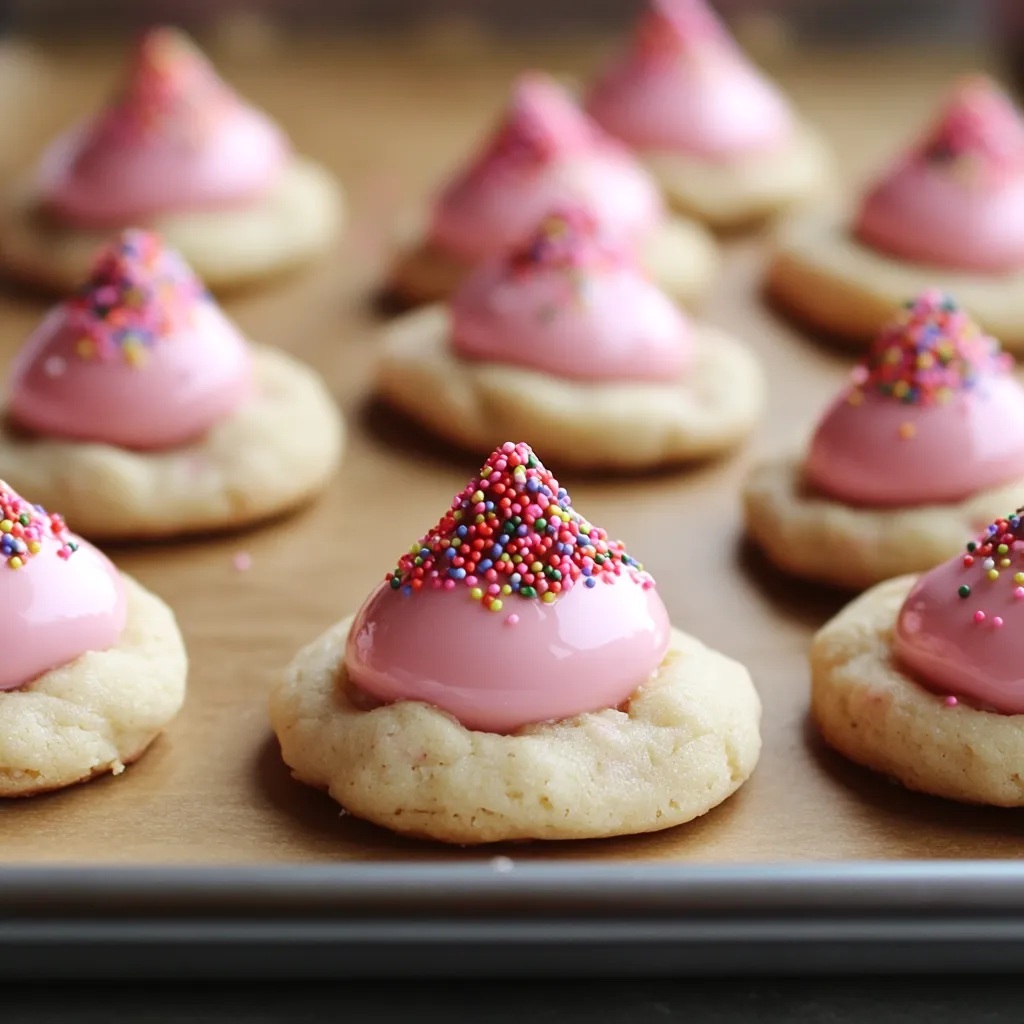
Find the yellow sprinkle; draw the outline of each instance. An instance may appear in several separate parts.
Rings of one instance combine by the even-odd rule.
[[[1024,572],[1019,572],[1015,574],[1014,580],[1018,584],[1024,584]]]
[[[523,561],[523,556],[517,554],[512,557],[512,561],[514,565],[520,565]]]
[[[531,564],[529,568],[531,572],[535,574],[540,572],[544,569],[541,563],[536,561]]]
[[[481,600],[483,596],[483,590],[480,588],[472,588],[470,592],[471,598],[475,600]]]
[[[917,360],[917,367],[920,369],[929,369],[934,363],[934,359],[931,353],[925,352],[918,355]]]
[[[478,524],[485,522],[485,517],[482,513],[475,516],[475,523]]]
[[[512,587],[508,584],[504,584],[501,589],[502,594],[507,596],[512,593]]]
[[[10,533],[14,525],[12,521],[8,519],[3,519],[5,520],[0,521],[0,532],[6,533]]]
[[[503,606],[503,602],[499,599],[496,598],[489,603],[490,610],[496,612],[501,610]]]
[[[546,603],[551,603],[555,601],[556,595],[550,591],[546,591],[542,596],[542,600]]]
[[[135,344],[126,344],[124,347],[124,353],[126,361],[132,366],[137,368],[141,366],[145,363],[147,356],[144,348]]]
[[[1009,558],[1004,558],[1000,560],[1000,565],[1002,568],[1006,568],[1010,566],[1011,562]]]
[[[893,393],[896,397],[903,398],[909,391],[909,384],[905,381],[902,380],[897,382],[893,387]]]
[[[22,567],[23,563],[21,558],[17,556],[12,556],[8,562],[8,566],[12,569],[17,569]]]
[[[459,520],[463,518],[463,511],[461,509],[453,511],[452,515],[454,520]]]
[[[994,580],[998,579],[999,575],[999,571],[994,568],[988,571],[987,575],[990,580]]]
[[[864,393],[859,389],[852,389],[847,396],[847,402],[852,406],[858,406],[862,404],[864,400]]]
[[[31,554],[38,554],[41,549],[41,544],[37,541],[33,541],[28,544],[28,548]]]
[[[504,553],[500,556],[499,561],[508,563],[511,560],[509,555],[506,553]]]
[[[899,434],[902,439],[907,440],[913,438],[916,433],[916,427],[911,422],[905,422],[899,426]]]
[[[480,502],[484,500],[484,496],[482,491],[478,490],[473,494],[471,500],[474,502]]]

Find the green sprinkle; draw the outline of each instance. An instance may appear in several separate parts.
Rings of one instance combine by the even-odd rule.
[[[971,587],[965,584],[960,586],[958,590],[959,595],[963,600],[969,597],[971,593]]]

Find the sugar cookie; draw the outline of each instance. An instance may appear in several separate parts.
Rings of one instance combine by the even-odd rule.
[[[652,580],[623,548],[574,512],[569,497],[526,445],[507,443],[494,452],[436,527],[406,554],[354,617],[340,622],[299,654],[270,698],[270,715],[286,761],[299,781],[328,791],[349,812],[402,833],[465,844],[522,839],[593,838],[665,829],[695,818],[723,801],[749,777],[759,756],[760,703],[746,669],[673,628]]]
[[[27,502],[0,480],[0,592],[5,610],[0,627],[0,797],[28,796],[68,786],[107,772],[118,774],[141,755],[179,711],[185,697],[187,662],[184,645],[172,612],[159,599],[122,574],[96,549],[68,531],[62,518]]]
[[[956,552],[964,536],[976,532],[1024,491],[1024,391],[1013,377],[1011,359],[946,296],[934,290],[917,297],[877,338],[873,347],[820,422],[805,458],[783,457],[755,467],[743,488],[747,533],[779,567],[797,575],[850,588],[863,588],[890,577],[929,569]]]
[[[475,452],[490,450],[505,436],[529,433],[563,462],[577,467],[643,469],[716,455],[736,445],[752,430],[763,408],[763,375],[756,357],[740,342],[712,327],[691,325],[672,302],[639,272],[627,250],[599,235],[596,221],[581,207],[551,214],[525,246],[472,273],[447,307],[437,306],[413,312],[389,328],[380,359],[377,389],[392,404],[447,439]]]
[[[85,278],[98,249],[120,228],[145,226],[153,229],[182,252],[211,288],[228,288],[277,273],[327,251],[339,232],[343,208],[339,186],[325,169],[293,154],[284,133],[266,116],[239,100],[187,38],[177,31],[160,27],[143,34],[120,94],[105,110],[54,140],[36,169],[11,192],[0,220],[0,258],[13,275],[61,291],[71,291]]]
[[[17,486],[64,510],[83,534],[93,538],[158,537],[238,527],[301,505],[325,486],[337,465],[343,437],[341,417],[318,375],[280,351],[251,346],[218,307],[179,256],[149,233],[129,231],[103,251],[84,290],[51,310],[15,360],[0,440],[0,472]]]

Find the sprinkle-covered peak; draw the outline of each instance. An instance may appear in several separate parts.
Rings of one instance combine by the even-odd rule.
[[[546,216],[526,243],[512,252],[509,257],[510,268],[518,275],[526,275],[541,270],[579,271],[619,265],[627,258],[625,250],[609,241],[604,235],[594,214],[585,206],[575,206],[557,210]]]
[[[933,288],[909,301],[902,312],[879,333],[866,357],[854,372],[854,385],[849,398],[855,405],[866,392],[889,397],[910,405],[944,404],[956,394],[974,388],[984,375],[1007,373],[1012,363],[1011,358],[1001,351],[998,341],[984,334],[952,298]]]
[[[538,72],[527,72],[520,76],[513,88],[511,99],[501,123],[468,173],[472,177],[513,169],[543,164],[563,154],[587,150],[598,138],[598,131],[564,88],[549,76]]]
[[[148,30],[140,37],[120,92],[103,121],[100,131],[116,136],[124,142],[142,139],[155,134],[170,133],[184,143],[199,143],[215,129],[219,119],[235,100],[233,93],[219,77],[211,64],[186,35],[176,28],[159,27]]]
[[[710,44],[719,49],[723,47],[733,48],[732,39],[723,24],[704,0],[653,0],[638,24],[635,36],[634,50],[641,59],[653,60],[664,59],[671,60],[700,50]]]
[[[964,578],[972,581],[960,583],[958,595],[963,601],[971,597],[990,597],[999,592],[993,590],[994,585],[1001,583],[1010,587],[1016,601],[1024,601],[1024,508],[1018,508],[1015,512],[990,524],[976,539],[968,543],[962,558],[963,569],[971,571]],[[983,622],[987,614],[982,610],[976,613],[976,621]],[[997,619],[995,624],[1002,625],[1002,619]]]
[[[550,603],[579,583],[589,588],[626,579],[650,588],[655,583],[617,542],[609,540],[605,531],[586,522],[572,507],[569,496],[525,443],[507,442],[492,453],[478,475],[453,500],[451,507],[435,528],[410,548],[387,578],[392,588],[410,596],[425,588],[454,590],[461,587],[490,611],[500,611],[507,599],[537,599]]]
[[[995,82],[984,76],[973,76],[958,83],[939,117],[918,148],[919,157],[930,164],[944,166],[973,179],[996,180],[1024,173],[1024,120],[1011,99]]]
[[[0,479],[0,566],[9,569],[21,569],[42,551],[44,539],[50,538],[57,542],[56,555],[66,561],[77,549],[77,544],[72,541],[61,516],[56,514],[48,514],[41,506],[29,504],[5,482]]]
[[[140,367],[145,361],[148,350],[159,340],[189,325],[197,302],[207,296],[204,287],[179,254],[165,247],[156,235],[139,229],[127,229],[99,253],[89,279],[78,294],[65,302],[64,308],[69,324],[82,334],[75,351],[81,359],[121,360]]]

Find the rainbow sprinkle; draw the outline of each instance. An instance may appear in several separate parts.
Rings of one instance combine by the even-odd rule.
[[[561,209],[546,216],[526,243],[512,252],[509,257],[510,270],[518,276],[526,276],[541,270],[561,270],[573,272],[617,266],[625,261],[625,253],[603,237],[597,219],[590,210],[582,206]]]
[[[865,359],[854,371],[852,387],[847,397],[850,404],[860,405],[866,392],[894,398],[908,405],[926,405],[944,404],[957,394],[975,387],[983,375],[1008,373],[1012,366],[1012,358],[1001,350],[998,342],[984,333],[951,298],[934,289],[925,292],[905,305],[904,311],[880,332]],[[914,436],[911,428],[904,435]]]
[[[970,78],[960,84],[943,114],[917,149],[919,158],[929,163],[949,166],[974,178],[981,173],[997,181],[1024,173],[1024,121],[1010,98],[989,79],[981,76]]]
[[[158,341],[191,325],[195,303],[207,296],[204,287],[177,253],[164,247],[156,235],[137,229],[127,229],[99,254],[89,280],[77,295],[63,304],[69,325],[80,334],[74,351],[80,359],[107,361],[119,358],[138,368],[145,363],[148,351]]]
[[[97,135],[103,142],[131,143],[170,133],[186,143],[197,145],[212,135],[225,114],[236,101],[233,94],[218,76],[210,63],[185,34],[176,29],[164,27],[150,30],[140,38],[133,63],[120,94],[98,122]]]
[[[20,569],[41,551],[44,538],[51,537],[60,543],[57,556],[67,561],[79,546],[70,537],[62,517],[56,514],[48,514],[41,506],[29,504],[8,486],[4,481],[0,480],[0,560],[10,569]]]
[[[525,443],[507,442],[492,453],[478,475],[454,499],[450,509],[433,530],[412,546],[386,578],[393,589],[409,595],[424,589],[467,589],[470,597],[492,612],[501,611],[506,598],[535,599],[550,603],[581,581],[586,588],[627,578],[650,588],[655,582],[618,542],[609,541],[606,532],[586,522],[571,506],[571,498]]]

